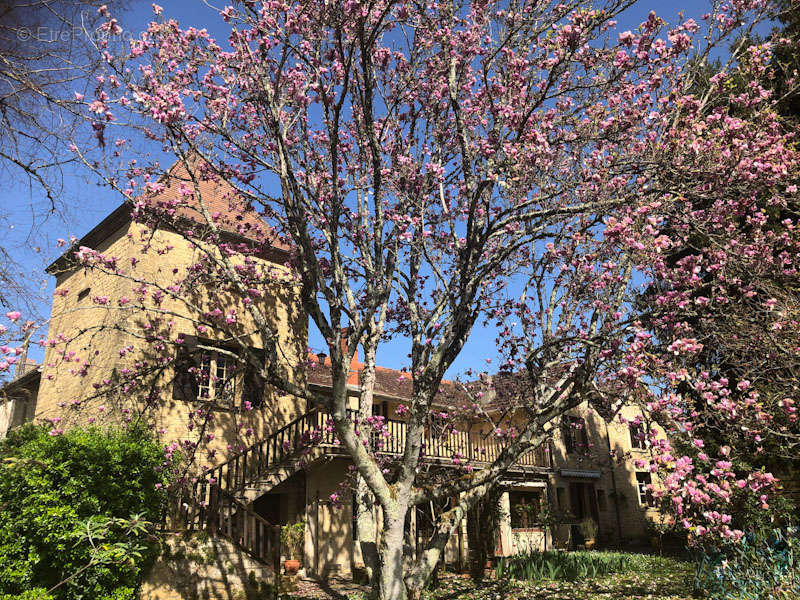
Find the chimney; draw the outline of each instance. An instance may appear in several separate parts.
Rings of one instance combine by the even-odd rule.
[[[359,386],[358,354],[358,348],[356,347],[351,360],[347,382],[348,385]],[[341,329],[341,347],[343,352],[347,352],[347,337],[350,331],[350,327],[345,327]]]

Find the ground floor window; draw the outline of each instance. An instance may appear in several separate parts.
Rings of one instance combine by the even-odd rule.
[[[539,523],[539,514],[542,503],[542,491],[511,491],[509,494],[509,500],[511,516],[511,526],[515,529],[536,527]]]
[[[656,504],[650,487],[652,483],[652,478],[650,472],[637,472],[636,475],[637,484],[639,499],[642,506],[653,506]]]

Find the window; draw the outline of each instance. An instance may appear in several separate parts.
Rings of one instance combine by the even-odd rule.
[[[601,511],[607,511],[607,504],[605,491],[601,489],[596,490],[598,510]]]
[[[77,297],[77,301],[80,302],[87,298],[88,297],[90,292],[90,288],[87,287],[78,293]]]
[[[645,449],[647,445],[647,436],[644,424],[640,423],[638,424],[630,424],[629,429],[631,445],[632,449]]]
[[[199,400],[213,404],[212,408],[253,410],[263,407],[267,396],[266,383],[261,374],[267,359],[263,349],[253,348],[245,356],[231,354],[236,349],[232,348],[226,351],[221,345],[215,349],[214,341],[199,339],[193,336],[182,335],[174,364],[173,399],[191,402]]]
[[[196,338],[185,338],[184,342],[178,349],[175,365],[175,377],[173,381],[173,398],[191,402],[199,400],[205,402],[209,402],[229,408],[233,406],[235,387],[236,363],[235,358],[220,351],[197,348],[198,342]]]
[[[652,478],[650,472],[637,472],[636,475],[637,485],[640,503],[642,505],[651,507],[655,505],[655,500],[653,496],[652,491],[649,486],[652,484]]]
[[[588,438],[586,428],[585,420],[580,417],[565,415],[562,421],[562,432],[564,439],[567,454],[571,454],[579,452],[585,453],[588,448]]]
[[[516,529],[523,528],[532,528],[538,524],[538,517],[540,509],[542,496],[540,491],[513,491],[509,493],[509,498],[511,517],[511,526]]]
[[[197,399],[219,403],[232,403],[234,392],[234,382],[235,362],[233,358],[216,351],[209,352],[207,351],[200,354],[199,368],[196,374],[198,385]]]

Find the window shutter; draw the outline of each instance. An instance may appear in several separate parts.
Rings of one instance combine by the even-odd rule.
[[[173,388],[172,399],[187,401],[192,401],[197,399],[199,392],[199,388],[195,376],[188,370],[193,367],[197,367],[197,358],[192,350],[196,345],[197,341],[194,336],[183,336],[185,342],[177,348],[176,359],[174,365]]]
[[[264,404],[266,382],[260,375],[257,368],[248,363],[244,375],[242,399],[242,406],[247,400],[254,409],[261,408]],[[259,350],[259,354],[266,362],[266,354]]]
[[[583,446],[583,452],[588,452],[589,447],[588,442],[588,435],[587,430],[586,423],[585,419],[581,418],[578,422],[580,426],[580,433]]]
[[[245,372],[242,402],[248,401],[253,408],[260,408],[264,402],[264,389],[265,385],[264,380],[260,377],[255,368],[248,366]]]

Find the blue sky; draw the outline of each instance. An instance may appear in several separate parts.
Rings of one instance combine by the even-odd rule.
[[[31,284],[45,290],[45,297],[52,292],[53,280],[44,273],[44,267],[60,253],[55,241],[59,238],[80,237],[97,224],[120,203],[120,198],[81,170],[69,168],[64,175],[64,203],[67,209],[63,217],[32,214],[31,205],[41,206],[44,200],[41,190],[13,179],[5,181],[1,203],[0,215],[7,215],[7,221],[0,220],[0,242],[17,257],[25,274]],[[199,0],[167,0],[161,2],[165,17],[177,19],[182,27],[206,28],[222,42],[227,36],[227,28],[215,11]],[[699,20],[700,15],[708,10],[708,3],[696,0],[681,2],[654,2],[649,0],[638,3],[619,20],[619,31],[635,28],[653,10],[668,22],[676,22],[680,11]],[[451,376],[466,368],[486,368],[485,358],[489,356],[494,334],[488,330],[477,330],[450,372]],[[143,29],[152,17],[150,2],[139,2],[119,19],[124,28],[135,33]],[[404,365],[406,348],[400,344],[390,344],[380,353],[379,363],[396,368]],[[323,347],[319,339],[313,332],[309,343],[313,347]],[[39,307],[40,312],[46,316],[49,311],[49,302]]]

